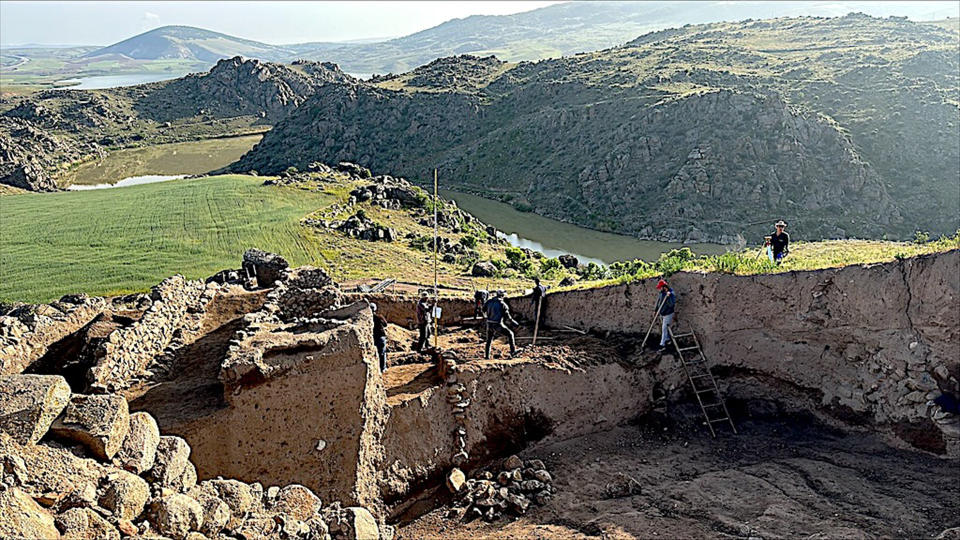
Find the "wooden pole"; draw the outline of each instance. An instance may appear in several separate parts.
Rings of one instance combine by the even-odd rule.
[[[542,296],[538,300],[534,332],[531,346],[535,346],[537,338],[541,310]]]
[[[438,208],[439,204],[438,195],[438,172],[435,167],[434,174],[434,294],[434,303],[433,307],[434,311],[434,348],[438,348],[438,321],[436,316],[436,308],[439,304],[438,299],[438,246],[439,242],[438,231]]]
[[[650,325],[647,331],[644,339],[641,345],[641,351],[645,346],[645,345],[659,314],[662,307],[666,299],[666,295],[664,298],[658,305]]]

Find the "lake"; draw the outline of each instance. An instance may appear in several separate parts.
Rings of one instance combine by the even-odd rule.
[[[73,89],[79,89],[86,90],[111,88],[136,85],[173,79],[183,77],[187,73],[139,73],[115,75],[97,76],[84,77],[58,81],[58,85],[71,85],[66,88]]]
[[[82,164],[75,169],[63,174],[58,180],[62,187],[77,185],[115,184],[125,179],[147,176],[170,176],[198,174],[223,167],[235,161],[262,139],[262,135],[246,136],[167,144],[119,150],[109,153],[104,159]]]
[[[551,257],[566,253],[576,255],[583,262],[592,262],[607,264],[618,261],[638,259],[654,262],[663,252],[685,246],[681,244],[642,240],[628,236],[597,231],[558,221],[531,213],[520,212],[511,205],[470,194],[440,189],[441,196],[456,201],[459,207],[503,232],[506,239],[514,246],[529,248]],[[687,244],[695,253],[710,255],[726,252],[726,246],[714,244]]]

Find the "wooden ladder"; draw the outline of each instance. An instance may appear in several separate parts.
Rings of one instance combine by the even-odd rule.
[[[686,333],[676,334],[670,333],[671,341],[690,383],[712,436],[716,438],[714,424],[728,422],[735,435],[737,432],[715,379],[707,363],[705,355],[695,334],[692,330]],[[681,340],[692,341],[692,344],[681,345]],[[684,353],[688,354],[690,358],[685,357]]]

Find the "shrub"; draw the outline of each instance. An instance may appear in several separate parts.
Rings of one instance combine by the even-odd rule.
[[[513,206],[517,211],[527,213],[531,212],[533,210],[533,206],[531,204],[524,202],[513,202]]]
[[[924,244],[930,242],[930,236],[928,232],[915,231],[914,238],[913,240],[915,244]]]
[[[671,275],[683,269],[686,263],[696,258],[695,254],[687,246],[679,249],[675,249],[661,255],[656,264],[657,269],[665,276]]]
[[[607,273],[606,269],[603,265],[599,265],[592,261],[584,266],[580,272],[581,278],[585,280],[597,280],[604,279]]]
[[[474,236],[469,234],[464,236],[460,239],[460,243],[464,246],[468,248],[473,249],[477,247],[478,243],[478,239]]]

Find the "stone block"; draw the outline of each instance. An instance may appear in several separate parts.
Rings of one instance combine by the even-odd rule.
[[[104,460],[111,459],[119,450],[129,431],[129,412],[127,402],[121,395],[73,395],[63,413],[53,423],[50,430],[56,436],[76,441],[84,445],[97,457]]]
[[[46,434],[51,425],[68,404],[71,396],[71,390],[65,379],[61,376],[49,375],[0,375],[0,430],[10,434],[19,444],[28,444],[35,443]]]

